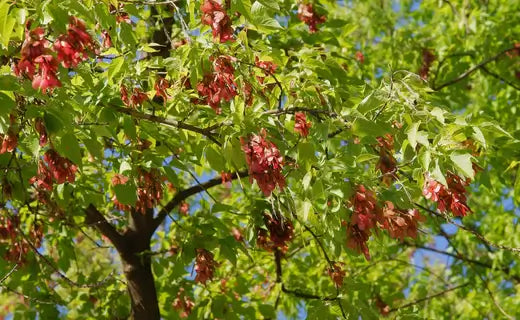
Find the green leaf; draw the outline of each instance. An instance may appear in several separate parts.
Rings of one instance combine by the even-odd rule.
[[[96,139],[92,138],[93,139],[86,139],[82,141],[85,145],[89,153],[94,157],[99,160],[103,158],[103,146]]]
[[[77,140],[73,133],[69,132],[62,137],[59,149],[59,153],[71,160],[74,164],[81,166],[82,160],[81,149]]]
[[[516,174],[516,177],[514,185],[514,201],[517,206],[519,206],[520,204],[520,167],[519,167]]]
[[[447,182],[444,175],[441,170],[439,164],[437,160],[433,171],[431,172],[432,176],[432,178],[438,181],[444,185],[447,186]]]
[[[474,171],[472,165],[472,160],[471,162],[472,157],[470,154],[466,153],[462,154],[458,153],[453,153],[449,156],[454,165],[459,171],[461,173],[465,176],[471,179],[475,178],[474,177]]]
[[[306,199],[303,203],[302,206],[302,213],[303,219],[304,221],[308,221],[309,214],[313,211],[313,207],[311,202],[310,201]]]
[[[125,62],[124,57],[118,57],[114,59],[113,59],[107,70],[107,78],[109,82],[109,83],[113,83],[113,79],[121,70]]]
[[[136,203],[137,199],[137,189],[135,185],[129,182],[125,183],[127,184],[121,184],[113,186],[113,189],[117,199],[121,204],[133,206]]]
[[[428,136],[427,132],[423,131],[418,131],[416,137],[416,141],[421,144],[425,146],[429,146],[429,143]]]
[[[306,190],[308,189],[313,176],[311,171],[310,173],[310,171],[306,173],[302,180],[302,186],[304,190]]]
[[[472,127],[473,131],[472,137],[478,142],[479,142],[485,150],[487,147],[485,138],[481,130],[477,126],[473,126],[475,127]]]
[[[429,171],[429,168],[431,160],[431,152],[428,150],[426,150],[422,149],[425,150],[421,152],[419,156],[419,159],[421,163],[421,165],[424,171],[427,172]]]
[[[3,48],[9,48],[9,42],[13,33],[14,28],[17,20],[10,16],[9,15],[10,4],[5,0],[0,2],[0,40]],[[6,89],[1,89],[4,90]]]
[[[375,138],[384,135],[390,131],[382,125],[362,118],[357,118],[352,127],[352,131],[354,135],[361,137],[369,136]]]
[[[408,140],[410,144],[410,145],[415,151],[417,144],[417,137],[418,129],[420,125],[420,122],[415,122],[407,132]]]
[[[264,6],[272,10],[279,11],[280,9],[280,8],[276,0],[258,0],[256,1],[260,3]]]
[[[11,75],[0,75],[0,89],[4,91],[15,91],[19,90],[20,86],[17,78]]]
[[[377,92],[378,91],[375,91],[370,94],[363,99],[359,104],[357,108],[360,113],[364,114],[370,111],[379,107],[380,107],[383,102],[383,100],[378,97]]]
[[[378,155],[366,153],[367,154],[361,154],[355,158],[357,163],[362,163],[362,162],[374,160],[379,158],[379,156]]]
[[[15,101],[12,98],[6,94],[2,92],[0,92],[0,116],[4,116],[9,114],[16,105]]]
[[[210,165],[212,169],[216,170],[218,172],[225,171],[225,163],[224,158],[220,152],[216,150],[213,146],[208,146],[205,151],[206,159]]]
[[[282,28],[278,21],[273,18],[269,17],[259,17],[255,18],[255,24],[260,32],[270,33],[274,31],[282,29]]]
[[[119,173],[123,174],[128,171],[132,171],[132,167],[130,163],[127,161],[122,161],[119,168]]]

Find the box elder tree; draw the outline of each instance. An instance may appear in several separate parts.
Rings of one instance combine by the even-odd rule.
[[[520,201],[519,133],[520,73],[520,1],[476,1],[186,0],[22,1],[0,0],[0,20],[0,318],[38,319],[263,319],[307,317],[311,319],[368,319],[380,317],[461,318],[519,318],[520,236],[517,205]]]

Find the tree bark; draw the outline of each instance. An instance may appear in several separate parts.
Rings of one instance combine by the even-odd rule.
[[[149,255],[143,254],[150,250],[150,239],[139,234],[126,234],[125,237],[127,248],[120,253],[123,264],[123,269],[127,282],[127,286],[131,301],[131,319],[136,320],[160,320],[160,313],[158,305],[157,294],[151,266],[151,260]]]

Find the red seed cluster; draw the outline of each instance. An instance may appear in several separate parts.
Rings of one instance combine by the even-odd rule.
[[[120,90],[121,99],[126,106],[135,108],[136,107],[143,104],[147,99],[148,101],[148,96],[141,89],[137,87],[134,88],[132,93],[130,97],[128,91],[126,87],[127,86],[121,85]]]
[[[84,23],[76,17],[71,17],[67,32],[68,34],[60,35],[54,43],[54,48],[57,53],[58,60],[60,61],[65,68],[73,68],[83,61],[88,60],[88,52],[94,52],[95,48],[95,45],[90,35],[87,31]]]
[[[69,26],[66,34],[59,35],[54,44],[53,48],[57,55],[57,59],[52,53],[49,42],[45,37],[45,31],[42,27],[38,27],[33,30],[29,30],[30,23],[28,23],[24,41],[22,45],[21,54],[21,58],[13,68],[16,76],[25,76],[31,80],[33,88],[42,90],[42,92],[48,92],[62,85],[57,76],[58,64],[61,62],[64,67],[68,68],[75,67],[81,62],[88,58],[88,52],[94,51],[95,45],[83,22],[75,17],[71,17]]]
[[[270,61],[263,61],[258,59],[260,58],[256,57],[255,58],[255,66],[256,66],[264,71],[265,76],[258,76],[256,77],[259,83],[263,84],[266,77],[272,75],[276,72],[277,66],[276,64]]]
[[[364,254],[366,259],[370,261],[370,255],[367,243],[371,235],[371,231],[377,227],[388,231],[391,237],[402,240],[405,237],[416,237],[418,224],[422,219],[417,210],[403,210],[396,208],[392,202],[387,201],[384,208],[379,207],[375,195],[372,191],[366,189],[363,185],[359,185],[355,193],[350,201],[353,211],[350,222],[347,226],[347,246],[357,252]]]
[[[291,221],[281,216],[276,214],[272,215],[268,214],[264,214],[264,222],[266,227],[269,232],[269,236],[270,240],[269,246],[271,249],[278,248],[284,253],[289,249],[287,243],[293,238],[294,234],[294,229],[293,225]]]
[[[424,218],[419,213],[417,209],[402,210],[395,207],[393,203],[389,201],[387,201],[382,211],[382,214],[378,218],[381,228],[387,230],[392,238],[403,240],[406,237],[417,238],[418,223],[424,221]]]
[[[334,262],[332,266],[327,271],[334,284],[339,288],[343,285],[343,281],[346,274],[346,273],[342,268],[340,264],[336,262]]]
[[[251,106],[253,103],[254,99],[253,92],[253,88],[251,84],[249,82],[245,81],[244,82],[243,87],[242,89],[246,106]]]
[[[302,112],[296,112],[295,115],[295,123],[294,128],[295,132],[299,133],[302,137],[306,137],[308,136],[310,127],[311,127],[312,123],[306,119],[306,114]]]
[[[326,22],[326,16],[320,16],[315,12],[312,3],[304,4],[306,3],[301,3],[298,8],[298,12],[297,16],[299,20],[300,20],[309,26],[309,32],[314,33],[318,31],[317,25]]]
[[[239,242],[242,242],[244,239],[242,233],[239,228],[234,227],[231,229],[231,233],[235,240]]]
[[[232,58],[228,56],[220,56],[215,59],[212,58],[214,72],[204,75],[203,80],[197,84],[197,89],[200,99],[194,100],[195,103],[200,104],[206,104],[213,108],[218,115],[221,111],[220,105],[223,100],[227,102],[231,101],[237,94],[237,85],[235,81],[234,71],[235,70],[232,64]]]
[[[361,51],[357,51],[355,54],[355,58],[359,63],[363,64],[365,60],[365,58],[362,52]]]
[[[54,149],[50,149],[43,155],[43,161],[39,162],[37,175],[31,178],[29,182],[32,183],[36,183],[37,188],[52,191],[53,183],[62,184],[66,182],[73,183],[75,180],[75,174],[77,171],[77,166],[75,165],[68,159],[59,155]]]
[[[285,178],[282,173],[283,163],[283,158],[280,154],[279,150],[275,144],[266,140],[266,133],[265,129],[261,129],[260,135],[253,134],[247,139],[241,138],[242,149],[245,152],[246,160],[249,170],[250,180],[255,179],[265,196],[270,196],[275,187],[283,188],[285,185]]]
[[[58,64],[55,58],[51,55],[51,51],[49,47],[49,41],[45,37],[45,31],[42,27],[38,27],[33,30],[26,30],[25,35],[25,39],[22,45],[21,52],[21,58],[14,67],[14,71],[17,76],[25,76],[32,81],[33,88],[40,89],[45,92],[51,90],[53,88],[61,86],[61,84],[56,75]]]
[[[448,187],[447,188],[439,182],[427,176],[425,182],[423,189],[423,194],[425,198],[438,203],[438,207],[439,211],[444,212],[451,211],[454,216],[463,217],[467,215],[472,210],[467,206],[466,187],[469,183],[469,181],[464,181],[458,176],[448,171],[447,180]]]
[[[195,282],[204,284],[205,285],[208,281],[212,279],[214,274],[215,268],[217,264],[213,258],[213,254],[205,249],[201,249],[197,249],[197,254],[195,264],[195,271],[197,274],[195,278]]]
[[[422,79],[426,80],[428,79],[428,75],[432,64],[435,60],[435,56],[431,50],[425,48],[422,52],[422,63],[419,71],[419,75],[420,75]]]
[[[16,149],[16,148],[18,144],[18,138],[16,134],[11,130],[13,129],[9,129],[7,133],[8,134],[2,135],[4,134],[0,134],[0,140],[2,141],[0,149],[0,154],[6,153],[7,152],[11,152]]]
[[[380,170],[383,175],[381,178],[382,182],[388,186],[398,178],[396,174],[397,170],[397,162],[393,155],[394,149],[394,140],[391,134],[387,134],[381,137],[377,137],[379,152],[380,157],[376,165],[376,170]]]
[[[162,182],[162,178],[160,173],[158,169],[153,168],[149,171],[145,171],[144,169],[139,169],[138,172],[139,176],[137,193],[138,199],[135,207],[138,212],[145,213],[147,209],[150,209],[155,207],[158,201],[160,201],[163,195]]]
[[[162,98],[165,103],[170,97],[167,92],[167,90],[170,86],[169,81],[162,77],[159,77],[156,81],[154,85],[155,92],[155,96],[159,97],[163,97]]]
[[[172,304],[174,308],[180,312],[180,317],[182,318],[186,318],[190,315],[195,304],[194,303],[189,296],[185,295],[184,290],[184,288],[180,288],[176,298]]]
[[[158,169],[153,168],[149,171],[140,168],[138,169],[137,190],[137,200],[135,206],[136,211],[145,214],[147,210],[155,207],[158,201],[162,200],[163,192],[162,184],[163,178]],[[129,180],[129,178],[120,174],[116,174],[112,179],[112,185],[126,184]],[[111,198],[115,205],[119,210],[128,211],[132,210],[132,206],[121,204],[115,195]]]
[[[7,249],[3,257],[6,260],[12,263],[16,263],[22,265],[26,263],[27,255],[31,248],[31,247],[26,239],[20,235],[20,217],[16,215],[7,216],[2,214],[6,211],[0,213],[0,245],[6,244]],[[43,238],[43,231],[41,225],[37,224],[32,225],[27,237],[32,243],[35,248],[40,248]]]
[[[40,136],[39,139],[39,143],[41,147],[45,146],[48,142],[48,136],[47,132],[43,119],[39,118],[38,117],[35,121],[35,128],[37,132]]]
[[[112,40],[110,35],[108,31],[107,30],[103,30],[101,34],[102,43],[102,47],[105,49],[107,49],[113,46]]]
[[[180,205],[179,208],[179,213],[182,215],[187,216],[189,212],[189,207],[190,209],[189,203],[183,201]]]
[[[43,158],[47,165],[56,183],[61,184],[67,181],[71,183],[75,182],[75,174],[78,168],[68,159],[59,155],[55,150],[51,149],[45,153]]]
[[[212,29],[212,34],[214,39],[219,39],[220,42],[223,43],[227,41],[233,41],[233,31],[231,20],[226,11],[221,1],[217,0],[205,0],[201,6],[202,16],[202,23],[205,25],[209,25]]]
[[[232,174],[229,172],[222,171],[221,174],[222,185],[223,184],[227,184],[232,182]]]

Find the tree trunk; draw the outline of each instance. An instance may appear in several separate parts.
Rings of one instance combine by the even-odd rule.
[[[121,256],[123,263],[123,268],[127,281],[128,290],[131,301],[131,319],[136,320],[160,320],[160,314],[156,290],[151,265],[151,260],[149,256],[141,254],[150,250],[150,240],[142,237],[127,237],[126,249],[125,252],[121,252]]]

